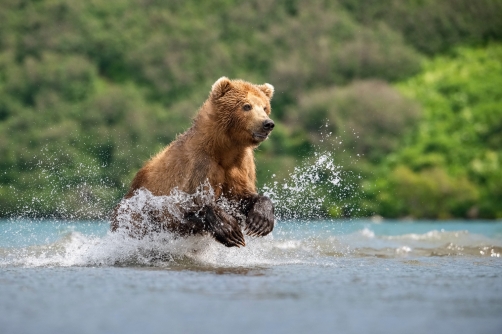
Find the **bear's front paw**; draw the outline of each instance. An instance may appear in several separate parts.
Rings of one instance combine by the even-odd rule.
[[[274,210],[272,201],[268,197],[264,196],[260,196],[256,201],[253,207],[249,212],[246,219],[246,230],[247,235],[252,236],[264,236],[268,234],[273,230],[274,226]]]
[[[210,227],[210,232],[217,241],[228,247],[234,247],[245,246],[245,242],[243,234],[241,230],[240,226],[235,218],[228,214],[220,208],[215,208],[213,212],[214,213],[214,217],[209,218],[212,221]],[[206,219],[208,216],[206,214]]]

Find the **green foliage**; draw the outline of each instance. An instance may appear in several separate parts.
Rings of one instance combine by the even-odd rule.
[[[447,52],[457,45],[478,45],[502,39],[502,0],[415,0],[411,1],[391,0],[340,0],[343,7],[350,11],[358,21],[368,26],[376,26],[384,24],[402,35],[408,43],[412,45],[418,50],[429,55],[433,55],[439,52]]]
[[[451,177],[440,166],[415,172],[402,164],[386,174],[386,179],[376,183],[376,187],[385,189],[372,194],[368,205],[385,217],[402,217],[407,216],[417,218],[438,218],[443,219],[455,217],[465,217],[476,214],[474,211],[470,211],[479,199],[477,188],[465,177]],[[371,191],[376,191],[370,187]]]
[[[373,163],[377,163],[397,148],[399,138],[408,131],[418,118],[420,110],[416,103],[404,97],[396,90],[383,81],[367,80],[365,81],[356,81],[349,85],[342,88],[334,87],[302,94],[296,109],[292,111],[289,117],[300,121],[308,132],[312,141],[316,142],[322,139],[323,134],[318,130],[322,128],[334,135],[342,144],[338,146],[338,150],[350,152],[358,156],[363,156]]]
[[[412,134],[406,140],[406,144],[385,160],[388,166],[382,173],[386,181],[380,180],[379,196],[390,202],[403,203],[401,211],[386,211],[390,216],[411,215],[418,217],[479,216],[485,218],[502,218],[501,174],[502,166],[502,61],[502,45],[494,44],[486,48],[478,49],[458,48],[451,57],[439,57],[427,63],[423,73],[398,85],[403,94],[420,102],[423,108],[423,117]],[[401,189],[411,189],[407,193]],[[453,203],[445,204],[445,199]],[[416,199],[407,198],[416,195]]]
[[[470,79],[464,80],[449,58],[428,63],[426,73],[395,88],[391,85],[420,73],[425,55],[451,51],[456,44],[486,45],[489,40],[501,40],[500,0],[485,0],[472,4],[466,0],[444,1],[317,1],[215,0],[211,1],[103,0],[5,0],[0,3],[0,215],[23,213],[72,217],[103,217],[123,193],[141,164],[188,127],[198,108],[206,98],[212,83],[222,75],[258,83],[270,81],[276,88],[272,115],[277,125],[273,135],[256,152],[260,187],[273,173],[279,181],[316,150],[334,150],[336,159],[358,183],[358,175],[372,184],[382,184],[377,171],[389,172],[402,165],[420,179],[424,170],[430,170],[446,180],[463,180],[477,189],[458,205],[441,206],[449,215],[456,215],[473,201],[481,214],[487,217],[501,217],[500,200],[500,125],[498,92],[493,89],[495,68],[489,58],[500,59],[495,47],[482,63],[475,54],[467,77],[478,70],[490,79],[484,83],[471,84]],[[323,214],[347,215],[348,194],[324,188],[333,205],[323,205]],[[434,83],[434,96],[427,95],[425,75],[436,72],[433,66],[448,68],[458,76],[449,81],[446,77]],[[387,212],[369,189],[360,201],[374,200],[365,212]],[[418,129],[408,136],[422,112],[415,100],[422,104],[424,111]],[[321,142],[330,131],[336,144]],[[473,149],[456,150],[466,143]],[[394,215],[411,214],[402,209]],[[460,57],[467,57],[468,51],[460,51]],[[401,183],[393,179],[393,187]]]

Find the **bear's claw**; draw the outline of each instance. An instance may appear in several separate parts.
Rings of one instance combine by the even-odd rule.
[[[274,210],[272,201],[268,197],[264,196],[260,196],[255,202],[252,208],[249,212],[247,216],[246,223],[246,227],[245,231],[247,235],[255,237],[268,235],[273,230],[274,226]]]
[[[193,225],[190,225],[193,231],[207,231],[219,242],[228,247],[234,247],[245,246],[245,240],[239,225],[235,219],[222,210],[220,208],[206,205],[196,213],[192,212],[185,214],[185,219]]]
[[[244,236],[241,230],[240,226],[235,218],[230,215],[220,208],[216,207],[213,212],[216,218],[216,223],[211,224],[211,232],[215,239],[219,242],[228,247],[234,247],[245,246]]]

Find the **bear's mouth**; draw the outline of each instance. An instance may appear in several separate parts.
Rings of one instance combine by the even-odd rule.
[[[267,139],[270,133],[270,132],[261,133],[259,132],[253,132],[253,139],[257,140],[258,141],[263,141]]]

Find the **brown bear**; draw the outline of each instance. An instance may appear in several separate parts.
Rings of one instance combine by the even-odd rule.
[[[214,197],[209,201],[194,197],[193,204],[180,209],[183,215],[175,215],[164,210],[142,208],[148,215],[148,224],[156,230],[167,230],[183,236],[208,233],[225,246],[246,246],[240,224],[249,236],[264,236],[270,233],[274,226],[274,209],[270,198],[257,194],[254,156],[253,151],[260,143],[267,139],[274,126],[274,122],[269,117],[271,110],[270,101],[274,93],[274,88],[271,84],[256,85],[240,80],[231,80],[223,76],[213,84],[209,97],[199,110],[190,128],[144,165],[134,177],[130,189],[112,215],[112,232],[124,226],[132,234],[138,235],[145,227],[137,221],[145,212],[135,212],[123,204],[144,188],[156,196],[168,196],[175,190],[194,195],[202,187]],[[225,209],[217,203],[223,198],[237,204],[237,213]],[[129,221],[125,223],[123,217],[119,218],[119,212],[128,212]]]

